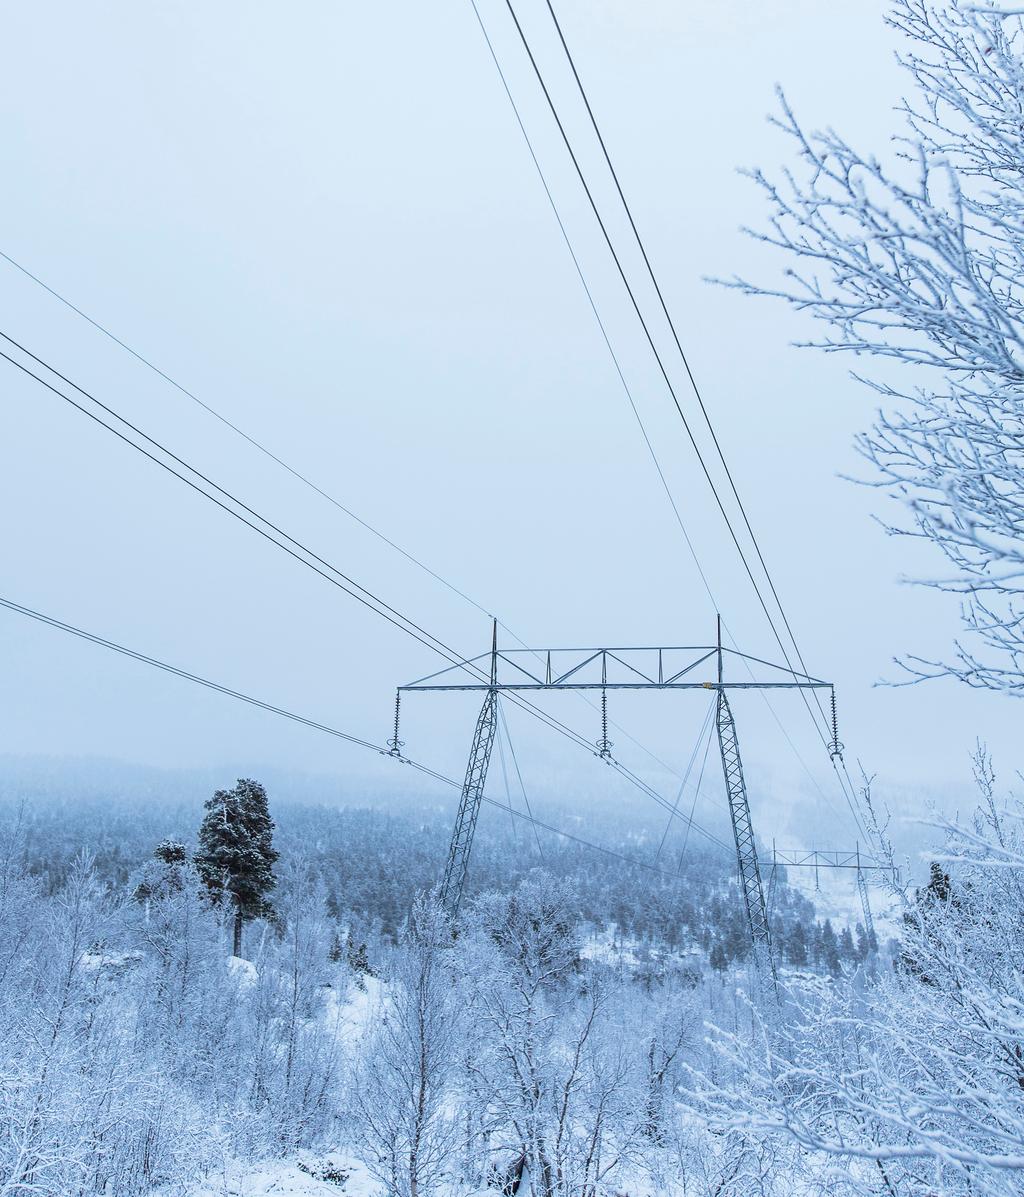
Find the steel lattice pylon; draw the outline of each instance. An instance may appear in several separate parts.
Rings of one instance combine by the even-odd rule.
[[[393,755],[400,755],[399,695],[419,691],[474,691],[486,694],[475,731],[455,825],[440,890],[440,901],[452,916],[458,912],[497,727],[499,696],[504,692],[601,691],[602,724],[595,755],[615,765],[608,736],[607,701],[610,692],[649,690],[670,691],[717,690],[718,729],[747,916],[758,973],[775,975],[764,898],[734,724],[726,697],[726,689],[833,689],[830,683],[722,646],[720,621],[715,645],[497,650],[497,621],[493,623],[491,652],[454,662],[438,672],[400,687],[396,697],[394,731],[387,744]],[[750,673],[750,681],[724,681],[722,668],[726,657],[742,659]],[[717,680],[706,677],[714,667]]]
[[[864,917],[864,927],[870,941],[875,939],[875,931],[865,874],[860,865],[858,851],[857,884]]]
[[[477,821],[481,805],[497,724],[497,693],[489,690],[478,718],[455,826],[452,837],[440,891],[440,902],[452,917],[457,913],[466,876]]]
[[[759,972],[769,971],[774,979],[775,973],[766,906],[735,724],[725,691],[719,690],[717,704],[717,727],[730,813],[736,848],[739,878],[753,947],[755,963]]]
[[[477,822],[484,793],[488,769],[498,721],[498,692],[496,686],[496,627],[495,623],[491,673],[492,685],[488,690],[478,718],[471,748],[457,816],[439,894],[440,903],[452,918],[457,914],[465,882]]]

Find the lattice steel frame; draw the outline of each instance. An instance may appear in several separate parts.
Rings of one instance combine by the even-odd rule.
[[[778,867],[793,868],[811,868],[815,870],[817,885],[817,874],[820,869],[855,870],[857,889],[863,912],[865,930],[870,936],[875,937],[874,921],[870,904],[866,873],[889,873],[898,879],[898,870],[895,865],[878,863],[862,857],[858,845],[852,850],[779,850],[773,842],[771,879],[768,906],[771,910],[771,889],[774,885],[775,874]]]
[[[859,895],[861,900],[864,919],[864,927],[870,941],[876,939],[873,917],[870,905],[866,878],[864,868],[860,865],[859,850],[857,854],[858,859],[856,876]]]
[[[726,689],[832,689],[832,683],[722,647],[720,619],[716,645],[582,649],[498,650],[496,620],[493,625],[491,652],[467,659],[399,688],[398,694],[415,691],[484,691],[486,696],[478,719],[440,892],[444,907],[453,915],[459,909],[497,725],[497,701],[503,691],[601,690],[603,713],[608,690],[717,690],[718,732],[744,902],[756,963],[775,978],[765,901],[734,720],[726,696]],[[764,679],[726,682],[722,676],[725,657],[741,657],[749,667],[759,666],[770,671]],[[596,755],[611,759],[605,712]],[[713,661],[717,679],[700,679],[696,672]],[[544,663],[543,673],[523,663],[527,655]],[[399,744],[397,720],[393,740]]]
[[[728,801],[736,850],[739,881],[752,942],[755,964],[762,975],[770,972],[774,981],[775,971],[765,898],[735,724],[725,691],[719,688],[717,703],[717,728]]]
[[[459,806],[439,895],[442,906],[453,919],[458,911],[468,869],[469,859],[485,786],[489,763],[498,721],[497,690],[490,689],[479,714],[472,744]]]

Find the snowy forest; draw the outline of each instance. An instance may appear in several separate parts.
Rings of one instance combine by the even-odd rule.
[[[978,816],[937,839],[930,884],[903,894],[899,933],[880,945],[865,931],[817,920],[810,900],[779,881],[770,916],[783,1000],[759,998],[750,985],[750,948],[729,858],[694,848],[678,878],[651,877],[573,846],[510,855],[506,835],[479,836],[473,884],[454,928],[430,884],[447,839],[450,811],[396,814],[284,804],[272,815],[267,790],[249,779],[212,794],[201,812],[126,798],[79,800],[9,795],[0,876],[5,1082],[3,1178],[7,1193],[539,1192],[544,1194],[698,1192],[859,1192],[1016,1191],[1022,1080],[1019,1025],[1020,840],[1017,809],[999,802],[987,758],[978,756]],[[631,850],[636,823],[606,818],[604,841]]]
[[[854,429],[864,485],[878,495],[882,534],[912,541],[933,572],[913,580],[917,594],[945,603],[944,653],[892,643],[898,683],[913,694],[948,685],[980,705],[953,810],[937,804],[908,831],[880,778],[851,768],[851,799],[868,837],[873,909],[853,898],[842,911],[781,864],[761,837],[754,899],[735,811],[726,843],[687,836],[666,851],[664,811],[548,794],[538,817],[472,813],[465,889],[449,890],[458,794],[444,801],[410,768],[404,790],[332,802],[254,773],[206,785],[189,773],[141,776],[126,767],[76,782],[73,766],[32,772],[11,753],[0,758],[0,1197],[792,1197],[1012,1197],[1024,1193],[1024,804],[1018,794],[1023,761],[992,758],[981,702],[1019,703],[1024,688],[1024,9],[997,1],[893,0],[878,31],[898,53],[906,92],[885,144],[857,146],[779,93],[763,162],[746,177],[751,242],[775,275],[724,268],[709,284],[819,330],[800,349],[807,358],[848,358],[878,415]],[[294,721],[297,716],[49,619],[63,630]],[[300,717],[297,721],[405,763],[396,710],[390,751]],[[498,715],[494,672],[475,741]],[[606,710],[594,756],[612,762]],[[459,810],[484,782],[470,764]],[[847,769],[834,720],[829,765]],[[245,506],[248,526],[275,527]],[[754,925],[759,893],[767,928]]]

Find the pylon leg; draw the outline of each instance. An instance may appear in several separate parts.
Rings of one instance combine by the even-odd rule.
[[[770,976],[774,983],[775,975],[767,913],[748,800],[734,720],[724,690],[719,690],[717,705],[717,727],[731,819],[737,854],[738,871],[752,943],[755,967],[762,978]]]
[[[875,933],[866,880],[863,872],[858,866],[857,873],[857,882],[859,895],[861,900],[864,918],[864,927],[870,941],[875,939]]]
[[[439,895],[441,906],[454,918],[458,911],[468,869],[469,859],[485,785],[497,724],[497,693],[494,689],[488,691],[477,721],[459,806]]]

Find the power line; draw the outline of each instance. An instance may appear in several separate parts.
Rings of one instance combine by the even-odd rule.
[[[331,583],[452,664],[484,676],[477,666],[457,654],[455,650],[383,601],[241,501],[84,390],[0,331],[0,336],[21,348],[24,352],[165,454],[295,546],[291,548],[171,466],[0,349],[0,356],[92,420],[235,518]],[[512,699],[588,750],[590,744],[581,736],[518,695]],[[344,583],[349,583],[363,593],[357,593]],[[306,553],[313,560],[308,560],[296,550]]]
[[[452,664],[484,676],[477,666],[459,655],[457,651],[401,613],[263,516],[97,398],[0,330],[2,337],[162,453],[289,543],[291,548],[168,464],[2,350],[0,356],[89,418],[201,495],[337,587]],[[588,741],[573,732],[579,743],[589,748]],[[520,702],[532,709],[533,703]],[[338,576],[332,578],[325,569]]]
[[[761,567],[802,670],[806,673],[807,667],[801,650],[746,510],[699,387],[675,325],[646,247],[640,233],[616,171],[587,93],[566,40],[551,0],[544,0],[550,15],[604,158],[643,260],[680,358],[706,424],[719,459]],[[856,825],[863,835],[863,829],[856,807],[855,795],[849,795],[837,770],[840,787],[849,806]],[[823,744],[827,744],[827,735],[818,724],[810,708],[810,701],[807,695],[801,692],[802,699]],[[828,728],[828,720],[819,696],[815,692],[812,696],[823,724]],[[676,406],[685,427],[686,422],[677,401]],[[522,40],[526,46],[525,35],[516,20]],[[508,6],[512,12],[511,1],[507,0]],[[788,741],[788,734],[782,729]]]
[[[1,349],[0,356],[87,417],[251,529],[326,580],[450,663],[485,678],[483,672],[471,661],[459,656],[454,649],[401,613],[263,516],[84,389],[1,331],[0,336],[168,457],[239,507],[240,512],[113,426]],[[589,752],[593,748],[584,737],[528,700],[512,694],[509,699],[549,727]],[[665,805],[665,799],[618,762],[610,762],[621,774],[657,802]]]
[[[673,818],[677,812],[705,735],[708,736],[708,746],[710,746],[710,730],[712,718],[717,700],[712,700],[693,746],[685,771],[663,831],[654,860],[655,865],[659,863],[673,822]],[[703,765],[696,785],[689,818],[691,822],[701,792],[700,788],[703,777]],[[684,837],[684,852],[689,833],[689,825],[687,825]],[[676,872],[681,872],[681,860],[680,865]]]
[[[397,760],[421,773],[456,789],[462,789],[459,782],[407,756],[396,757],[377,744],[211,680],[18,603],[0,595],[0,606],[38,622],[151,667],[293,722],[372,751],[385,758]],[[510,811],[517,818],[524,819],[539,828],[639,868],[654,869],[668,877],[678,879],[677,875],[585,839],[518,811]],[[493,799],[484,797],[483,801],[508,813],[510,808]]]
[[[498,717],[508,744],[514,767],[527,812],[531,818],[533,813],[528,794],[524,783],[504,709],[499,702],[497,706]],[[534,827],[536,844],[539,856],[543,859],[543,853],[536,827]],[[502,740],[499,735],[499,748]]]
[[[434,651],[440,651],[435,645],[453,653],[446,645],[286,532],[124,417],[1,330],[0,337],[15,347],[134,433],[249,515],[295,547],[290,548],[158,457],[2,350],[0,356],[109,432],[228,513],[362,603]],[[316,566],[322,566],[341,578],[342,583],[329,576]],[[299,556],[295,549],[307,554],[317,565]],[[458,659],[448,658],[454,664]]]
[[[518,827],[513,815],[513,809],[503,742],[500,734],[497,739],[500,766],[506,798],[506,804],[513,832],[513,838],[518,844]]]
[[[365,739],[340,730],[206,678],[53,617],[0,596],[0,606],[44,624],[149,666],[294,722],[364,748],[370,749],[384,756],[390,756],[387,750]],[[458,788],[459,783],[407,757],[402,757],[403,762],[436,779]]]
[[[717,611],[718,606],[630,390],[542,168],[475,0],[470,1],[502,84],[563,237],[618,374],[671,507],[710,600]],[[775,638],[788,665],[792,663],[737,538],[676,395],[565,130],[510,0],[505,1],[594,213],[672,397],[679,416],[687,432]],[[632,228],[688,376],[756,552],[802,669],[808,670],[767,566],[680,340],[646,250],[620,184],[586,94],[551,4],[546,1]],[[793,753],[826,804],[832,806],[791,739],[766,694],[762,696]],[[858,828],[862,830],[856,806],[839,777],[840,788]],[[822,744],[828,741],[812,712],[807,695],[800,695]],[[813,695],[823,722],[828,722],[817,695]]]
[[[807,672],[803,657],[740,495],[678,333],[643,240],[638,229],[592,107],[560,25],[551,0],[545,0],[560,41],[613,181],[653,286],[687,376],[696,398],[748,533],[802,669]],[[823,721],[825,716],[821,709]]]
[[[670,813],[670,817],[682,819],[688,825],[711,842],[728,851],[732,850],[728,844],[695,822],[689,820],[666,799],[635,774],[613,758],[608,758],[607,763],[630,780],[664,809]]]
[[[711,601],[713,609],[717,610],[717,604],[700,561],[684,523],[649,435],[622,368],[571,240],[501,64],[480,13],[476,0],[469,0],[492,60],[565,244],[590,306],[622,387],[641,432],[644,441],[704,587]]]
[[[483,614],[492,617],[492,613],[459,588],[349,508],[296,467],[278,455],[266,444],[253,436],[178,381],[11,256],[0,249],[0,257],[28,278],[151,371],[293,477],[455,594]],[[512,636],[511,629],[505,628]]]
[[[329,493],[307,475],[278,455],[263,442],[253,436],[186,387],[61,293],[1,249],[0,257],[107,338],[253,447],[329,503],[478,611],[492,619],[493,614],[484,606]],[[671,773],[677,772],[619,724],[613,723],[617,730],[659,765]],[[528,647],[525,641],[510,627],[499,618],[498,625],[523,648]],[[654,454],[638,411],[627,388],[627,392],[650,451]],[[677,510],[676,515],[688,544],[689,539]],[[662,480],[674,508],[674,502],[662,474]],[[605,339],[614,360],[614,352],[605,333]],[[580,695],[583,701],[592,706],[586,695]],[[654,456],[655,465],[661,475],[660,465]],[[600,324],[600,318],[591,298],[595,314]],[[700,564],[694,553],[694,559],[700,572]],[[567,238],[570,254],[573,249]],[[624,386],[626,381],[619,370]],[[525,137],[527,132],[520,122]]]
[[[673,812],[677,809],[681,800],[705,735],[708,735],[708,744],[710,744],[710,730],[712,718],[717,700],[717,695],[710,705],[700,728],[687,764],[683,780],[680,786],[673,804]],[[672,824],[672,816],[666,822],[655,859],[656,864],[660,859]],[[700,782],[695,788],[692,812],[700,795]]]
[[[691,820],[693,815],[706,767],[712,738],[709,733],[705,746],[705,750],[690,812]],[[686,831],[676,866],[677,872],[681,874],[689,840],[689,826]]]
[[[506,0],[506,5],[572,162],[649,346],[684,427],[735,547],[770,627],[788,665],[792,667],[786,648],[752,570],[695,436],[683,410],[672,381],[597,204],[521,24],[510,0]]]

